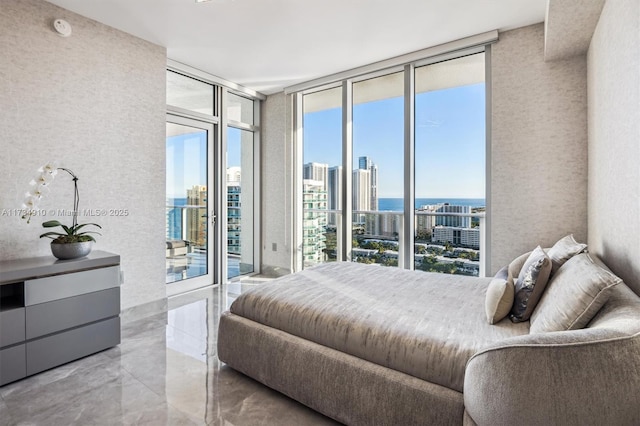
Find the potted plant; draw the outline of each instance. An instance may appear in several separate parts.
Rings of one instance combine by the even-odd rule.
[[[24,205],[26,211],[22,218],[30,222],[32,216],[37,214],[36,207],[44,195],[49,192],[49,186],[59,170],[66,172],[71,176],[74,183],[74,200],[71,226],[67,226],[56,220],[46,221],[41,225],[45,228],[61,227],[64,232],[49,231],[42,234],[40,238],[46,237],[52,239],[51,246],[52,254],[59,259],[72,259],[87,256],[91,251],[95,239],[91,234],[101,235],[97,232],[83,229],[87,226],[102,227],[95,223],[89,223],[79,224],[77,220],[79,204],[78,177],[70,169],[58,167],[52,162],[39,169],[40,174],[32,184],[35,188],[28,193]]]
[[[71,259],[86,256],[91,252],[93,242],[95,242],[95,238],[91,234],[101,234],[91,231],[78,232],[85,226],[94,226],[101,228],[99,224],[91,223],[79,224],[75,223],[68,227],[56,220],[52,220],[43,223],[42,226],[46,228],[58,227],[62,227],[65,233],[50,231],[40,235],[40,238],[46,237],[52,239],[51,246],[52,254],[59,259]]]

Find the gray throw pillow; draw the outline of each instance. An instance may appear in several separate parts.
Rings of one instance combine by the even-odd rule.
[[[544,295],[531,317],[530,333],[537,333],[580,329],[585,327],[610,297],[611,290],[623,281],[606,268],[598,265],[588,253],[583,253],[575,256],[570,259],[559,269],[550,282]]]
[[[485,301],[485,311],[489,324],[494,324],[505,318],[511,310],[514,298],[514,291],[513,278],[509,274],[507,265],[497,273],[488,286]]]
[[[552,265],[551,275],[553,275],[567,260],[576,255],[585,251],[588,245],[579,243],[574,239],[573,234],[570,234],[557,241],[547,252],[550,259],[551,259]]]
[[[531,253],[531,251],[519,256],[512,260],[508,266],[508,271],[510,276],[515,280],[519,275],[522,268],[526,262]]]
[[[540,299],[548,281],[551,270],[551,261],[543,249],[539,246],[532,251],[521,270],[515,285],[514,303],[511,310],[510,319],[514,322],[522,322],[528,320]]]

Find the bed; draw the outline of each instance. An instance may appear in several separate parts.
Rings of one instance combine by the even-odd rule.
[[[640,349],[640,336],[631,330],[610,330],[607,321],[590,335],[530,336],[530,321],[513,323],[507,319],[492,325],[486,321],[485,296],[491,279],[431,273],[343,262],[320,265],[273,281],[242,294],[221,318],[218,340],[218,357],[231,367],[342,423],[367,425],[454,424],[473,424],[502,419],[508,424],[510,414],[519,421],[532,407],[520,407],[496,414],[496,410],[486,414],[486,404],[496,405],[488,392],[508,392],[509,388],[492,385],[484,375],[489,370],[500,383],[516,386],[495,364],[494,359],[521,347],[557,345],[602,339],[630,338],[631,352]],[[626,307],[625,314],[640,320],[640,300],[625,286],[619,290],[619,304]],[[538,355],[527,350],[518,355],[520,363],[536,362]],[[637,398],[637,389],[621,399]],[[470,365],[477,372],[469,378]],[[468,389],[473,389],[474,393],[466,395]]]

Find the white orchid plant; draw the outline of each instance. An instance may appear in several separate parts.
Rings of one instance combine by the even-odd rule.
[[[101,228],[98,224],[92,223],[78,224],[77,220],[79,203],[78,178],[72,171],[66,168],[60,167],[54,162],[50,162],[38,169],[38,175],[30,182],[31,190],[26,193],[23,208],[25,212],[22,217],[30,223],[32,217],[37,215],[37,208],[42,198],[50,192],[49,186],[53,181],[59,171],[63,171],[67,173],[71,176],[74,183],[74,202],[72,214],[72,222],[71,226],[67,226],[56,220],[45,221],[42,226],[46,228],[50,228],[61,227],[65,233],[52,231],[43,233],[40,238],[46,237],[52,239],[54,243],[69,243],[91,241],[95,242],[95,238],[91,234],[101,235],[98,232],[82,230],[86,226],[93,226]]]

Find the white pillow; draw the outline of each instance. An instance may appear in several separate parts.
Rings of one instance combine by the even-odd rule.
[[[547,252],[552,264],[551,276],[567,261],[574,256],[585,251],[588,245],[579,243],[574,239],[573,234],[570,234],[557,241]]]
[[[509,276],[507,265],[497,273],[488,286],[485,301],[485,310],[487,319],[490,324],[494,324],[505,318],[511,310],[514,299],[514,291],[513,278]]]

